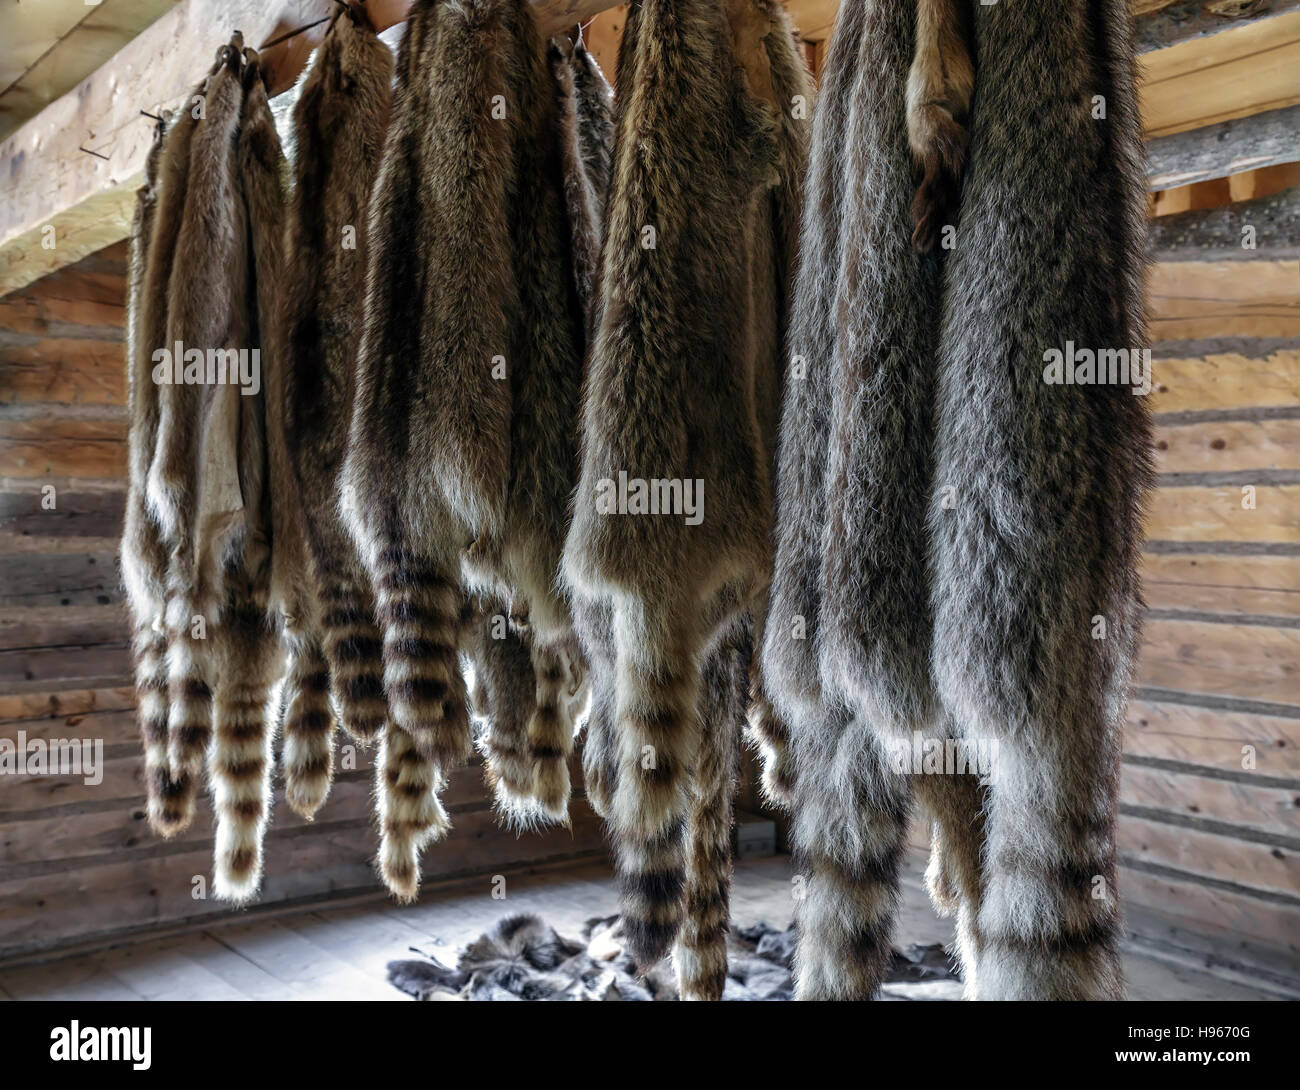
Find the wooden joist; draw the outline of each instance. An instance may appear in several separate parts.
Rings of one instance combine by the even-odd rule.
[[[0,39],[6,42],[5,56],[0,62],[0,140],[7,136],[47,104],[68,91],[87,74],[105,62],[144,28],[175,5],[175,0],[42,0],[36,4],[13,2],[0,6]]]

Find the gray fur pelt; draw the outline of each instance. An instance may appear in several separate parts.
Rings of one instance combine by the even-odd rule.
[[[428,764],[420,781],[435,784],[471,751],[470,725],[458,655],[465,591],[507,601],[511,622],[539,655],[572,638],[572,625],[555,579],[577,464],[575,431],[584,347],[584,318],[568,223],[555,87],[531,12],[523,0],[422,0],[413,7],[398,60],[392,119],[370,208],[367,286],[352,417],[342,475],[342,510],[374,589],[383,644],[384,684],[393,721],[410,740],[409,751]],[[567,798],[567,757],[573,729],[565,720],[563,678],[545,670],[528,732],[548,799]],[[414,895],[419,837],[406,837],[404,854],[381,854],[388,883],[403,896]]]
[[[668,1001],[690,997],[680,992],[663,965],[643,975],[624,950],[626,935],[618,916],[587,919],[579,941],[568,939],[531,914],[506,917],[464,949],[454,969],[443,964],[435,954],[416,949],[424,957],[388,963],[388,980],[394,987],[419,1000],[518,1001]],[[780,930],[762,923],[738,929],[728,937],[725,988],[719,998],[731,1001],[787,1001],[793,998],[791,964],[796,935],[793,928]],[[942,944],[893,950],[883,998],[894,1000],[947,1000],[961,995]]]
[[[795,810],[792,833],[807,883],[799,908],[798,990],[804,998],[868,998],[877,990],[886,961],[912,789],[936,822],[930,887],[940,908],[956,912],[968,996],[983,998],[1084,999],[1120,996],[1114,838],[1119,725],[1138,634],[1141,500],[1151,481],[1147,408],[1128,386],[1051,385],[1044,381],[1045,353],[1066,346],[1141,349],[1143,179],[1127,5],[1120,0],[982,4],[960,13],[945,0],[842,5],[828,58],[814,135],[790,352],[808,359],[807,377],[789,376],[783,410],[776,565],[764,651],[766,690],[790,728]],[[892,752],[914,736],[997,744],[990,783],[965,775],[904,775],[892,766]],[[958,80],[918,92],[936,72],[961,73],[974,57],[972,94]]]
[[[587,746],[588,793],[609,822],[615,844],[630,951],[645,966],[663,957],[677,936],[685,905],[687,828],[702,733],[699,710],[704,653],[718,631],[759,601],[769,579],[772,458],[788,263],[797,233],[799,186],[812,89],[780,5],[743,0],[725,6],[698,0],[649,0],[630,9],[619,53],[613,169],[601,266],[601,311],[587,375],[582,423],[584,460],[563,566],[595,677]],[[681,515],[604,514],[597,505],[622,471],[632,478],[705,483],[703,522],[688,526]]]
[[[364,293],[367,248],[366,210],[388,126],[393,68],[392,51],[377,37],[362,8],[352,5],[338,10],[301,83],[293,111],[294,184],[287,214],[280,334],[284,366],[273,409],[280,422],[271,453],[284,461],[290,485],[277,505],[276,584],[292,594],[290,632],[294,672],[301,674],[296,702],[287,702],[283,726],[286,794],[294,810],[309,816],[325,801],[332,772],[332,704],[341,725],[364,744],[386,730],[387,706],[383,695],[381,644],[370,583],[337,509],[337,486],[349,420]],[[297,546],[286,558],[284,537]]]

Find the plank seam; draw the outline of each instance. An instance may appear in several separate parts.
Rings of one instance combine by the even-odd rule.
[[[1300,708],[1294,705],[1210,694],[1194,693],[1154,687],[1137,686],[1133,690],[1133,697],[1149,703],[1162,703],[1196,707],[1211,710],[1218,710],[1293,719],[1300,719]]]
[[[1280,892],[1261,889],[1226,880],[1213,878],[1161,864],[1148,862],[1119,852],[1118,859],[1120,866],[1140,873],[1230,893],[1255,900],[1300,910],[1300,898]]]
[[[1124,764],[1128,765],[1197,776],[1201,778],[1237,783],[1252,787],[1276,788],[1291,791],[1300,791],[1300,779],[1271,776],[1243,770],[1238,771],[1174,760],[1127,753],[1123,757]]]
[[[1133,804],[1121,803],[1118,810],[1121,815],[1168,826],[1174,826],[1240,841],[1244,841],[1279,850],[1300,852],[1300,838],[1256,829],[1252,827],[1206,818],[1193,817],[1173,811]],[[1275,857],[1282,858],[1275,852]]]

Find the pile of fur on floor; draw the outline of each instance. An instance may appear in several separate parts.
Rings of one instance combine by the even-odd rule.
[[[590,918],[583,925],[581,941],[564,937],[534,914],[519,914],[504,918],[465,949],[454,970],[430,953],[413,948],[422,958],[389,962],[387,979],[398,989],[418,1000],[527,1001],[671,1001],[679,998],[676,975],[666,962],[659,963],[641,977],[627,952],[620,916]],[[793,999],[792,961],[796,940],[794,925],[782,931],[763,923],[733,931],[728,937],[728,972],[723,999],[730,1001],[789,1001]],[[942,945],[915,945],[894,951],[880,998],[888,1000],[955,1000],[961,997],[961,984]]]

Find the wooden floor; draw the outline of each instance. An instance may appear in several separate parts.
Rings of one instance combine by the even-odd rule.
[[[494,899],[489,878],[438,893],[411,907],[377,904],[325,910],[222,927],[24,967],[0,969],[0,998],[22,1000],[207,1000],[296,999],[406,1000],[385,979],[386,962],[407,956],[412,948],[437,953],[445,962],[455,962],[455,951],[507,914],[534,911],[565,935],[577,935],[585,918],[616,911],[616,892],[605,865],[582,866],[508,881],[504,899]],[[1231,1000],[1282,998],[1245,980],[1225,978],[1189,965],[1177,965],[1130,949],[1124,958],[1130,999]],[[792,917],[791,866],[787,856],[738,864],[733,895],[733,920],[743,926],[762,920],[784,927]],[[916,857],[906,878],[897,943],[950,941],[952,924],[933,915],[921,884],[922,859]]]

